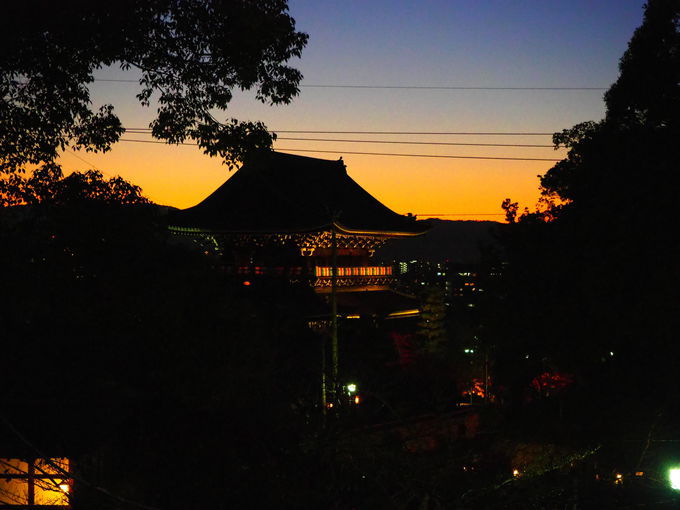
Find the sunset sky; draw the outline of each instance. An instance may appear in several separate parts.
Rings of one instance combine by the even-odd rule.
[[[534,136],[337,134],[290,134],[282,130],[452,132],[497,132],[552,133],[586,120],[599,120],[604,114],[602,95],[618,75],[617,65],[635,28],[641,24],[643,0],[543,0],[539,1],[473,0],[290,0],[290,12],[297,22],[297,29],[309,33],[310,39],[301,59],[292,63],[304,73],[300,95],[290,105],[273,107],[259,104],[251,93],[238,94],[223,117],[262,121],[279,134],[276,150],[329,159],[344,158],[350,175],[375,197],[400,214],[437,215],[447,219],[502,219],[500,204],[505,196],[531,207],[537,199],[538,176],[554,164],[548,161],[526,161],[357,155],[350,152],[367,152],[521,158],[560,158],[564,153],[550,148],[416,145],[290,140],[286,137],[391,141],[551,145],[551,135]],[[94,166],[110,176],[120,175],[143,188],[145,195],[157,203],[184,208],[197,204],[232,174],[220,161],[203,155],[197,147],[160,145],[121,141],[107,154],[65,152],[61,158],[66,170],[84,170]],[[147,127],[156,110],[139,106],[135,97],[140,85],[122,81],[138,78],[135,73],[108,67],[97,72],[91,88],[93,106],[112,102],[125,127]],[[402,87],[451,87],[447,89],[419,88],[336,88],[317,85],[352,85]],[[489,90],[499,88],[597,88],[593,90]],[[150,140],[149,136],[125,134],[123,140]],[[333,151],[328,153],[298,152],[294,150]],[[463,91],[452,87],[478,88]]]

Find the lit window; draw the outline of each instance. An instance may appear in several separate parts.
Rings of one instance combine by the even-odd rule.
[[[69,505],[69,494],[71,490],[71,482],[68,477],[69,471],[69,459],[65,458],[37,459],[30,461],[22,459],[0,458],[0,470],[3,474],[0,478],[0,506],[5,504],[20,506],[41,506],[45,505],[65,507]]]

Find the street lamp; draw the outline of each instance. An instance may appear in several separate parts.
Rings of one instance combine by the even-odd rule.
[[[675,490],[680,490],[680,467],[673,467],[668,470],[668,476],[671,488]]]

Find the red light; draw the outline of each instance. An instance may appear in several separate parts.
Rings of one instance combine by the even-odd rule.
[[[251,284],[251,282],[246,280],[247,281],[243,281],[243,285],[246,286],[250,286]]]

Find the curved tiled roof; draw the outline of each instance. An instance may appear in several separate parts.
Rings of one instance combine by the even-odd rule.
[[[385,206],[367,192],[348,175],[343,160],[333,161],[274,152],[253,156],[229,179],[209,196],[196,206],[176,212],[170,218],[171,229],[219,233],[276,233],[317,231],[328,229],[333,222],[339,231],[348,233],[396,236],[417,235],[427,231],[428,225],[411,217],[397,214]]]

